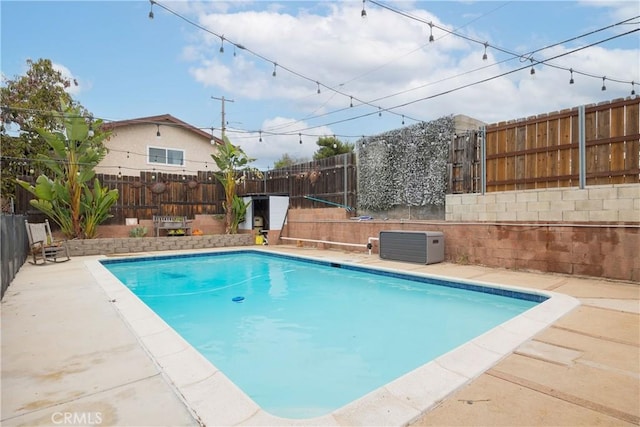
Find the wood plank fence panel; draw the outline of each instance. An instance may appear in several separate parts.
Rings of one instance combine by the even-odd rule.
[[[486,192],[502,191],[513,188],[524,189],[576,186],[579,181],[579,110],[574,108],[514,121],[497,123],[486,127]],[[638,128],[640,120],[640,97],[636,96],[585,107],[585,165],[587,185],[595,185],[621,183],[640,183],[639,157],[640,137]],[[515,137],[515,145],[511,142]]]
[[[520,190],[524,189],[524,185],[523,181],[527,175],[527,160],[526,156],[524,152],[526,148],[526,126],[521,125],[514,128],[515,136],[515,149],[518,154],[516,156],[516,172],[515,176],[516,182],[516,189]]]
[[[498,132],[487,133],[485,136],[485,150],[486,154],[485,167],[486,185],[487,191],[500,191],[500,190],[495,183],[498,181],[497,176],[497,161],[496,157],[498,154],[497,146]]]
[[[559,118],[555,117],[549,119],[548,122],[547,147],[548,147],[546,163],[547,165],[547,175],[552,178],[557,178],[554,180],[548,182],[548,187],[559,187],[559,182],[557,181],[559,165],[559,151],[558,147],[559,143]]]
[[[625,173],[623,174],[625,183],[640,182],[640,174],[637,170],[640,166],[640,137],[638,136],[640,133],[640,103],[626,106],[625,123],[625,136],[630,137],[625,139],[625,165],[623,170]],[[632,170],[636,169],[635,174]]]
[[[558,187],[566,187],[571,185],[572,181],[571,175],[576,164],[571,162],[573,162],[572,151],[577,151],[571,145],[577,146],[577,135],[575,142],[572,141],[573,135],[573,116],[566,116],[559,118],[559,139],[558,162],[558,167],[557,172],[559,177],[558,182]]]
[[[617,138],[624,136],[624,109],[621,105],[612,109],[610,113],[610,137],[615,140],[610,144],[611,155],[610,153],[610,167],[612,171],[624,170],[625,164],[625,141]],[[613,176],[610,181],[615,184],[624,183],[625,176]]]
[[[503,172],[505,179],[511,182],[515,182],[518,172],[516,168],[516,161],[515,157],[509,157],[505,159]],[[503,138],[503,142],[501,145],[501,149],[506,149],[513,150],[512,146],[515,147],[515,131],[513,128],[509,128],[502,132]],[[505,184],[505,190],[509,191],[515,189],[515,184]]]
[[[535,188],[535,182],[530,178],[535,178],[537,173],[537,155],[536,151],[537,145],[537,123],[530,123],[525,126],[526,132],[526,138],[525,136],[527,154],[526,155],[526,167],[527,173],[523,180],[524,189],[531,189]]]
[[[596,167],[595,172],[599,175],[595,177],[595,182],[599,184],[604,184],[608,182],[610,169],[610,151],[611,153],[610,142],[606,140],[610,134],[610,110],[596,111],[596,138],[598,142],[596,146]]]
[[[536,156],[536,171],[533,182],[533,188],[541,188],[543,184],[537,181],[536,179],[544,176],[548,176],[547,166],[547,160],[548,150],[546,150],[548,143],[548,121],[545,119],[546,115],[539,115],[536,124],[536,147],[537,151]]]

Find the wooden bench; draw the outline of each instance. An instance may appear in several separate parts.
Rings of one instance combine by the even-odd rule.
[[[156,238],[160,236],[160,230],[184,230],[186,235],[191,235],[191,228],[190,221],[184,216],[159,216],[153,215],[153,221]]]

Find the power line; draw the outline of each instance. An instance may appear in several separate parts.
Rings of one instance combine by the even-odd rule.
[[[273,75],[275,76],[278,68],[285,70],[292,74],[317,85],[319,93],[321,87],[350,98],[350,107],[340,109],[314,116],[306,116],[304,120],[316,119],[347,110],[353,106],[353,99],[360,103],[355,106],[368,105],[376,108],[378,110],[345,119],[283,133],[275,133],[276,130],[291,126],[304,119],[289,122],[268,130],[261,129],[260,133],[285,135],[293,135],[301,131],[327,126],[387,112],[400,116],[402,115],[392,110],[440,95],[431,96],[391,107],[384,108],[374,105],[375,102],[419,89],[428,85],[424,85],[368,101],[363,101],[343,91],[327,85],[316,79],[307,76],[252,50],[251,49],[209,29],[172,10],[168,7],[154,0],[150,0],[151,5],[156,4],[175,16],[196,27],[221,39],[221,53],[226,42],[263,60],[274,65]],[[431,29],[436,28],[448,34],[482,45],[485,49],[490,48],[507,54],[522,61],[529,61],[533,65],[545,63],[549,67],[561,69],[585,76],[599,79],[604,77],[571,68],[563,67],[549,63],[550,59],[542,60],[534,59],[533,55],[547,49],[585,37],[620,25],[627,24],[638,16],[567,39],[535,50],[524,54],[517,53],[498,46],[491,45],[487,42],[478,40],[460,33],[455,30],[449,30],[432,22],[428,22],[375,0],[368,1],[390,11],[420,22],[429,25]],[[605,77],[610,81],[631,84],[633,89],[636,83],[613,77]],[[401,118],[419,122],[419,120],[403,113]],[[461,87],[441,93],[446,94],[473,85],[469,84]],[[586,46],[588,47],[604,42],[602,41]],[[494,79],[488,78],[474,84]],[[476,70],[463,73],[457,76],[468,74]],[[512,73],[508,72],[498,76],[503,76]]]

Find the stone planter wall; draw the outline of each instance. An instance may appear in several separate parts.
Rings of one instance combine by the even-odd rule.
[[[213,248],[237,246],[247,246],[255,244],[253,234],[241,234],[231,235],[221,234],[219,235],[191,236],[159,237],[127,238],[104,238],[80,240],[71,240],[67,241],[71,256],[96,255],[105,255],[146,252]]]

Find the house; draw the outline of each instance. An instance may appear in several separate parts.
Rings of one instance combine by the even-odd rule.
[[[101,174],[132,176],[137,176],[144,171],[148,172],[155,171],[165,173],[194,175],[198,171],[217,170],[217,166],[211,157],[222,140],[208,132],[195,127],[168,114],[111,122],[103,124],[103,129],[111,132],[111,136],[105,143],[108,153],[95,169],[96,173]]]

